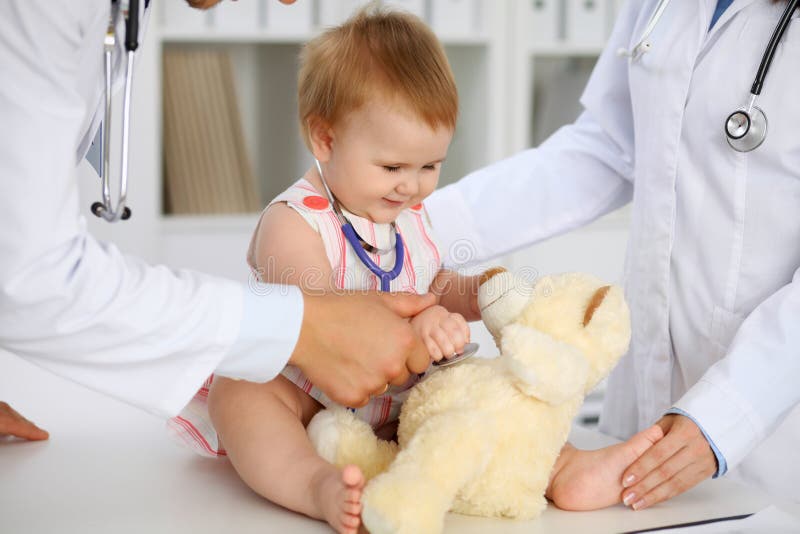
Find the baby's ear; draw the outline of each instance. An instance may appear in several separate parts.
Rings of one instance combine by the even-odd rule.
[[[333,129],[329,122],[320,117],[312,116],[307,119],[307,125],[310,145],[315,158],[322,163],[327,162],[330,158],[332,152],[333,138]]]

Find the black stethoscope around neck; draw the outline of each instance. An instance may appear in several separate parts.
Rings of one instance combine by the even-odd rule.
[[[787,6],[774,30],[766,48],[752,86],[747,104],[731,113],[726,117],[724,125],[724,131],[728,144],[735,150],[741,152],[749,152],[759,147],[766,139],[768,122],[766,115],[762,109],[756,105],[756,101],[764,86],[766,76],[772,62],[776,50],[788,26],[795,11],[800,5],[800,0],[788,0]],[[623,49],[618,50],[619,55],[630,57],[633,62],[652,48],[652,44],[648,39],[660,19],[670,0],[659,0],[657,5],[647,24],[641,38],[631,50]]]

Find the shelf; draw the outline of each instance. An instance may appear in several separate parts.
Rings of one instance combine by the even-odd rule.
[[[556,57],[573,57],[577,56],[590,57],[597,56],[601,54],[604,48],[602,45],[581,45],[563,42],[564,43],[556,43],[545,45],[540,45],[530,46],[529,55]]]
[[[261,31],[243,31],[185,30],[164,28],[160,32],[160,40],[165,43],[182,43],[201,44],[205,43],[260,44],[302,44],[315,37],[317,33],[276,34],[271,32]],[[477,35],[449,36],[438,36],[444,46],[481,46],[489,43],[489,36],[478,34]]]
[[[195,233],[199,232],[222,233],[238,233],[243,231],[252,232],[261,213],[249,213],[247,214],[203,215],[162,215],[160,223],[162,231],[169,234]]]

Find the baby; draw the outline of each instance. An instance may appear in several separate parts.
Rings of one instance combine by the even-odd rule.
[[[411,15],[367,9],[310,42],[303,51],[299,79],[299,113],[304,140],[317,162],[303,177],[268,204],[254,232],[247,261],[262,281],[296,284],[305,291],[372,290],[435,292],[440,302],[411,319],[411,325],[425,343],[434,362],[460,352],[471,336],[466,321],[480,319],[476,298],[478,277],[465,277],[441,268],[441,258],[422,201],[435,190],[456,122],[459,101],[453,76],[441,45],[425,24]],[[328,522],[337,532],[356,533],[360,524],[360,496],[366,480],[357,466],[335,467],[318,456],[307,436],[306,425],[317,412],[333,403],[298,370],[288,365],[277,379],[261,384],[215,377],[173,423],[199,449],[211,455],[226,453],[242,479],[257,493],[284,507]],[[585,452],[566,446],[554,470],[547,496],[563,507],[589,509],[619,502],[620,476],[624,468],[660,437],[650,431],[633,442],[600,451]],[[366,406],[350,408],[377,430],[396,422],[402,401],[419,377],[414,377],[405,384],[375,392]],[[346,239],[342,225],[351,224],[354,232]],[[335,325],[329,325],[330,335],[337,336]]]
[[[255,231],[248,255],[249,263],[262,281],[296,284],[306,291],[341,290],[382,290],[425,293],[438,288],[439,302],[411,319],[411,325],[425,343],[433,361],[461,352],[470,335],[466,320],[479,319],[474,293],[476,279],[441,269],[441,256],[421,202],[435,190],[455,127],[458,110],[457,90],[444,51],[434,35],[421,21],[409,14],[366,10],[308,43],[303,51],[299,77],[299,113],[304,140],[317,162],[302,178],[268,204]],[[251,488],[274,503],[328,522],[337,532],[354,532],[359,528],[360,497],[365,478],[355,465],[340,470],[317,456],[304,427],[318,411],[332,402],[296,368],[288,366],[277,379],[261,385],[215,377],[209,393],[208,408],[215,428],[235,469]],[[419,376],[402,385],[375,392],[367,405],[350,409],[377,429],[397,420],[402,400]],[[353,225],[355,242],[346,240],[341,227],[345,221]]]

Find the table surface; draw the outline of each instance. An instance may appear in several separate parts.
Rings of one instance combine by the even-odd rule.
[[[51,433],[50,441],[33,443],[0,438],[0,533],[130,532],[211,533],[228,532],[265,534],[269,532],[316,533],[331,532],[325,524],[282,509],[255,495],[240,481],[227,461],[201,458],[173,443],[164,431],[164,421],[49,374],[0,351],[0,397]],[[636,513],[620,505],[594,512],[565,512],[550,506],[539,519],[527,522],[448,515],[445,531],[451,533],[619,532],[756,512],[774,503],[797,517],[800,532],[800,505],[776,502],[761,492],[724,479],[707,481],[673,500]],[[575,427],[571,440],[580,448],[596,448],[612,442],[607,436]]]

